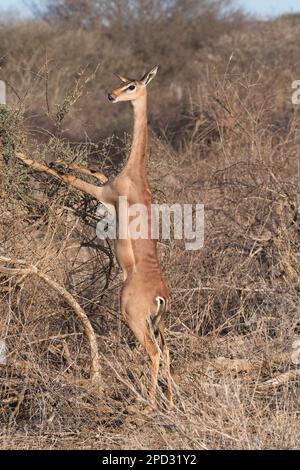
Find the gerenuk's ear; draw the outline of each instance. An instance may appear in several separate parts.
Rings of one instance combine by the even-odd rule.
[[[141,81],[145,86],[148,85],[151,81],[156,75],[158,70],[158,66],[156,66],[149,71],[142,77],[140,81]]]
[[[116,73],[114,73],[115,77],[116,75],[118,79],[119,78],[123,83],[126,83],[132,81],[131,79],[123,76]]]

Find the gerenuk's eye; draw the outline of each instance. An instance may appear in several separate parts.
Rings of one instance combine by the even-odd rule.
[[[135,85],[130,85],[127,89],[127,90],[134,91],[136,87]]]

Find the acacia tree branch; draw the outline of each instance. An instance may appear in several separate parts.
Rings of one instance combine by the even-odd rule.
[[[64,298],[64,299],[75,312],[81,321],[85,331],[90,346],[91,360],[91,368],[90,373],[91,379],[94,384],[99,386],[100,383],[101,373],[100,361],[96,337],[90,322],[85,312],[73,296],[63,287],[44,273],[38,270],[36,266],[26,266],[23,260],[16,260],[0,256],[0,262],[15,264],[19,265],[19,267],[10,268],[0,265],[0,272],[8,274],[35,275],[41,279]]]
[[[65,174],[61,173],[54,169],[44,164],[31,159],[21,152],[16,152],[15,156],[21,161],[30,167],[36,170],[49,174],[82,191],[97,198],[99,187],[82,180],[78,178],[73,175]],[[99,172],[94,173],[89,170],[80,167],[76,165],[73,165],[74,170],[79,171],[90,176],[94,176],[103,183],[105,183],[108,181],[107,177],[103,174]]]
[[[300,370],[298,369],[294,369],[296,370],[291,370],[284,373],[278,374],[274,377],[258,385],[257,388],[258,391],[267,391],[288,383],[291,382],[298,380],[300,377]]]

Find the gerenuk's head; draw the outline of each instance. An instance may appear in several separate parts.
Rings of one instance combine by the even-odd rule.
[[[124,101],[132,101],[136,100],[142,96],[146,94],[146,88],[147,86],[157,74],[158,66],[155,66],[143,76],[140,80],[136,79],[131,79],[123,76],[117,75],[122,82],[122,84],[116,88],[110,93],[108,95],[108,99],[113,103]]]

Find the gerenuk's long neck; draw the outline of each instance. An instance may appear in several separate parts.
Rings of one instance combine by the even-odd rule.
[[[132,144],[131,151],[126,167],[129,169],[134,169],[140,176],[147,173],[147,142],[148,138],[147,119],[147,95],[145,94],[133,102],[134,118],[134,122]]]

